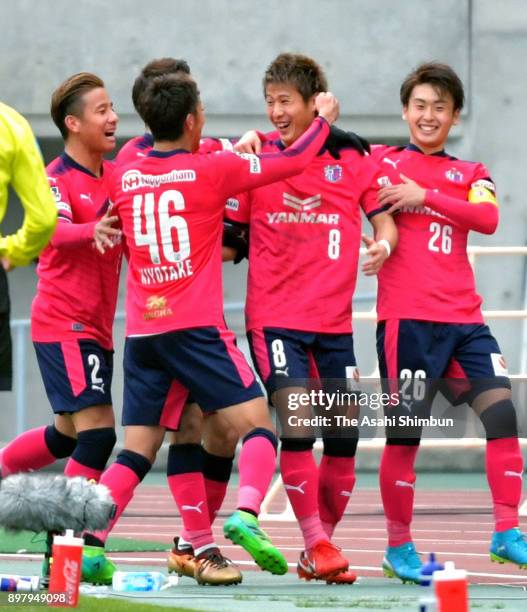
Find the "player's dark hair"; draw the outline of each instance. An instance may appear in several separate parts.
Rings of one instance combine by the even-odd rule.
[[[439,93],[443,94],[448,94],[452,97],[455,111],[463,108],[465,98],[463,85],[460,79],[454,70],[449,66],[445,64],[437,62],[428,62],[420,65],[407,76],[403,82],[400,89],[400,98],[401,102],[404,107],[408,106],[409,100],[413,90],[417,85],[429,84]]]
[[[81,118],[84,106],[83,95],[96,88],[104,88],[105,86],[101,78],[94,74],[86,72],[82,72],[73,75],[67,79],[56,88],[51,97],[51,105],[50,110],[52,119],[59,130],[64,140],[68,138],[68,130],[65,124],[65,118],[69,115],[73,115]]]
[[[185,74],[164,74],[150,79],[138,102],[144,115],[144,120],[156,141],[177,140],[183,133],[185,119],[189,113],[195,114],[199,103],[199,92],[195,81],[189,76]]]
[[[144,122],[141,108],[138,103],[140,97],[146,86],[151,78],[168,74],[175,74],[179,73],[190,74],[190,68],[186,60],[167,57],[155,59],[145,65],[138,76],[135,80],[132,90],[132,100],[134,107]]]
[[[296,88],[306,103],[314,94],[327,91],[328,87],[327,80],[323,70],[313,59],[301,54],[285,53],[281,53],[274,59],[268,67],[264,75],[263,82],[264,97],[266,94],[266,89],[268,84],[281,84],[290,85]]]

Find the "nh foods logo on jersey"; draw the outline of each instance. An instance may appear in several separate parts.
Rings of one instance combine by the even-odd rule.
[[[196,172],[190,169],[178,170],[174,170],[168,173],[157,175],[142,174],[139,170],[131,169],[124,173],[122,177],[122,191],[129,191],[143,187],[156,188],[163,184],[181,182],[196,181]]]

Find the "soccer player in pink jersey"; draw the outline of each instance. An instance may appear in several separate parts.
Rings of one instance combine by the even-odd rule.
[[[352,332],[352,298],[356,282],[361,234],[361,210],[374,226],[375,240],[368,240],[370,258],[363,267],[367,274],[377,273],[396,244],[396,230],[392,219],[377,202],[380,174],[378,163],[354,148],[341,148],[339,160],[334,159],[324,146],[302,173],[241,195],[228,208],[228,217],[249,227],[249,269],[246,308],[247,331],[254,363],[282,423],[280,466],[285,488],[303,534],[305,545],[297,566],[298,577],[351,584],[357,577],[348,567],[348,561],[331,541],[335,527],[341,519],[355,483],[355,456],[358,438],[358,428],[348,428],[346,433],[331,427],[323,428],[324,453],[318,467],[312,453],[316,432],[310,427],[297,424],[312,417],[313,405],[297,406],[294,413],[290,410],[290,401],[307,392],[307,380],[312,372],[322,380],[325,391],[348,391],[358,378]],[[275,153],[296,142],[305,132],[316,113],[314,101],[318,92],[327,89],[326,78],[320,66],[310,58],[297,54],[283,53],[268,66],[263,82],[268,117],[278,132],[263,144],[263,152]],[[354,404],[339,407],[340,412],[355,416]],[[296,425],[288,426],[288,417],[293,414]]]
[[[521,496],[523,464],[518,438],[517,422],[505,363],[498,345],[482,318],[480,296],[476,293],[474,276],[466,251],[469,230],[492,235],[498,224],[498,206],[494,184],[487,169],[482,163],[459,160],[444,151],[449,131],[459,120],[464,101],[463,84],[450,66],[427,62],[411,72],[403,82],[400,92],[403,114],[410,130],[410,143],[403,147],[377,146],[373,154],[390,176],[392,184],[380,190],[379,205],[390,205],[399,231],[398,249],[379,272],[377,345],[381,376],[385,379],[411,381],[410,392],[401,387],[400,396],[413,415],[428,415],[437,387],[437,379],[446,378],[457,383],[457,403],[467,402],[479,416],[486,433],[486,470],[494,507],[495,529],[490,548],[491,559],[500,562],[508,561],[527,568],[527,543],[518,528],[518,508]],[[388,546],[383,564],[385,574],[417,583],[421,564],[411,537],[415,477],[414,464],[421,437],[421,428],[387,427],[387,440],[380,467],[380,485],[387,522]],[[424,384],[427,394],[422,402],[417,389]],[[390,407],[389,415],[399,415],[396,407]]]
[[[118,169],[113,176],[110,191],[115,210],[121,220],[129,253],[123,423],[125,427],[125,448],[100,480],[110,488],[120,515],[133,495],[134,489],[149,470],[166,431],[160,424],[178,392],[191,393],[211,422],[220,417],[244,439],[239,462],[240,478],[237,511],[224,523],[224,535],[247,550],[261,568],[280,575],[287,571],[287,562],[257,525],[259,508],[273,474],[277,442],[266,403],[253,374],[224,324],[221,276],[222,221],[226,198],[233,194],[300,172],[321,147],[329,131],[328,120],[333,121],[338,114],[338,104],[331,94],[320,93],[316,103],[320,116],[295,146],[284,153],[259,156],[226,152],[209,155],[191,155],[198,148],[204,117],[196,84],[190,76],[169,74],[152,79],[143,94],[141,104],[147,124],[154,137],[154,148],[145,158]],[[208,567],[213,565],[229,571],[233,582],[240,582],[240,573],[219,552],[211,532],[204,487],[196,504],[186,504],[187,482],[176,475],[168,482],[181,513],[194,517],[188,536],[197,558],[195,579],[205,582]],[[92,535],[104,542],[108,531]]]
[[[169,442],[167,473],[169,479],[176,476],[187,481],[185,505],[195,505],[194,497],[205,486],[208,514],[212,524],[218,512],[225,496],[232,469],[238,437],[237,431],[228,426],[221,429],[216,425],[212,429],[210,419],[204,419],[199,406],[187,398],[187,403],[181,412],[181,417],[178,423],[168,420],[160,423],[167,426]],[[185,60],[167,57],[153,60],[146,64],[135,81],[132,90],[132,102],[141,119],[146,123],[140,100],[142,94],[152,78],[168,74],[190,74],[190,68]],[[189,577],[194,577],[196,562],[192,547],[187,537],[189,513],[182,513],[183,529],[178,537],[174,537],[174,545],[168,556],[168,570]],[[142,136],[134,138],[124,144],[115,159],[118,166],[146,157],[153,147],[153,135],[147,132]],[[246,248],[243,232],[235,225],[225,222],[223,236],[223,254],[226,259],[240,261]],[[231,140],[206,138],[200,140],[198,154],[232,149]],[[209,567],[206,578],[211,583],[218,584],[225,578],[223,570],[216,572],[214,567]],[[179,406],[175,412],[179,416]],[[227,575],[227,580],[231,581],[231,576]]]
[[[91,73],[79,73],[65,80],[52,94],[51,115],[65,141],[65,151],[47,166],[47,173],[58,211],[58,223],[50,243],[41,254],[37,270],[39,281],[31,312],[31,333],[46,392],[55,415],[54,424],[25,432],[10,443],[2,452],[2,475],[41,468],[60,458],[69,457],[64,474],[98,480],[115,444],[114,419],[111,394],[113,363],[112,327],[117,297],[121,257],[120,230],[114,227],[116,218],[109,214],[108,182],[114,166],[102,157],[114,148],[118,118],[101,79]],[[84,554],[91,554],[88,546]]]

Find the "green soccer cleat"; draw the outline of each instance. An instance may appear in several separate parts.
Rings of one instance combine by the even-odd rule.
[[[281,552],[275,548],[266,534],[259,526],[257,517],[245,511],[238,510],[231,515],[224,524],[224,534],[226,538],[243,547],[252,557],[260,568],[273,574],[282,575],[288,572],[288,566],[286,561]]]
[[[115,564],[105,556],[104,548],[96,546],[90,546],[86,545],[83,547],[82,564],[82,573],[81,580],[96,585],[108,585],[112,584],[113,575],[116,570]]]

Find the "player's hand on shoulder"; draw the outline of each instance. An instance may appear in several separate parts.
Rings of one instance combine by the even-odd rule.
[[[388,248],[382,243],[388,241],[376,241],[372,238],[364,234],[362,236],[362,240],[367,249],[367,259],[362,266],[362,272],[367,276],[372,276],[377,274],[390,254]]]
[[[234,146],[234,151],[240,153],[259,154],[261,153],[262,145],[260,138],[256,130],[251,130],[244,133]]]
[[[335,122],[338,118],[340,109],[339,108],[339,103],[336,97],[331,92],[320,92],[315,99],[315,105],[318,115],[322,117],[331,124]]]
[[[106,212],[104,216],[97,222],[94,228],[94,240],[97,250],[102,254],[104,254],[107,248],[113,248],[116,243],[112,238],[121,236],[122,232],[115,227],[111,227],[120,219],[116,216],[110,216],[110,212]]]
[[[415,208],[424,206],[426,193],[426,190],[411,179],[400,173],[402,183],[381,188],[378,195],[378,202],[381,207],[389,205],[388,213],[392,213],[407,205]]]

